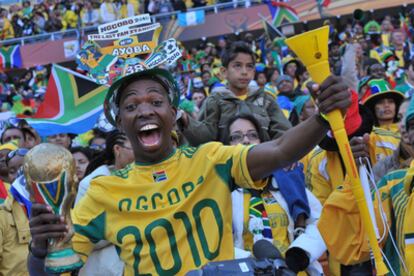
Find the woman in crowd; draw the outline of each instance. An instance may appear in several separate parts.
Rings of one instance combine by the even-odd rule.
[[[94,129],[93,132],[94,137],[90,139],[89,144],[89,148],[99,151],[103,151],[105,149],[106,139],[106,133],[98,129]]]
[[[265,85],[264,90],[264,91],[269,93],[275,96],[276,97],[278,93],[277,86],[276,82],[280,75],[279,70],[276,68],[271,68],[267,70],[267,79],[269,82]]]
[[[375,122],[375,126],[384,129],[388,130],[400,136],[399,130],[398,123],[401,118],[398,118],[398,112],[400,104],[404,101],[404,94],[398,91],[390,89],[388,84],[385,80],[379,79],[372,79],[368,81],[368,89],[366,94],[368,97],[364,98],[362,102],[363,102],[364,106],[368,107],[374,116]]]
[[[91,160],[85,170],[85,178],[80,183],[78,189],[78,193],[76,199],[76,203],[81,199],[88,188],[91,180],[99,176],[106,175],[111,175],[111,173],[115,171],[123,168],[134,160],[131,144],[125,134],[118,130],[114,130],[107,134],[105,145],[105,149],[99,154]]]
[[[76,174],[77,176],[79,181],[80,181],[84,178],[87,167],[92,159],[94,154],[93,150],[89,149],[90,148],[78,147],[73,147],[71,150],[72,155],[75,161],[76,167]]]
[[[198,88],[200,89],[194,89],[191,97],[192,99],[192,100],[198,109],[200,109],[206,97],[206,94],[203,88]]]
[[[51,135],[47,137],[47,142],[65,147],[66,149],[70,149],[71,148],[73,136],[71,134],[65,133],[61,133],[59,134]]]
[[[283,196],[275,176],[262,181],[269,182],[263,191],[237,188],[232,194],[233,206],[233,232],[235,247],[251,251],[254,243],[258,240],[264,238],[272,241],[274,246],[280,251],[290,269],[296,272],[306,270],[313,275],[322,274],[322,266],[316,261],[324,252],[326,248],[316,226],[322,207],[318,200],[308,191],[303,196],[309,201],[310,211],[308,219],[294,217],[296,210],[303,206],[299,200],[295,201],[296,206],[289,206],[291,201]],[[256,119],[250,115],[239,115],[230,119],[228,143],[232,145],[242,144],[247,145],[259,144],[264,141],[262,131]],[[292,186],[304,185],[304,177],[301,168],[296,167],[283,170],[283,184],[295,184]],[[299,189],[296,194],[300,194]],[[281,179],[279,174],[278,179]]]

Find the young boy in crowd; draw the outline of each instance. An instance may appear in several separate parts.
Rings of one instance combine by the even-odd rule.
[[[249,88],[249,84],[253,79],[255,75],[255,55],[247,43],[241,42],[235,42],[231,46],[225,53],[222,58],[222,66],[221,70],[227,82],[226,87],[218,87],[212,91],[205,101],[199,115],[199,120],[195,120],[186,114],[182,117],[183,133],[191,145],[199,145],[206,142],[213,141],[224,141],[226,127],[230,118],[237,114],[245,113],[254,115],[259,121],[266,134],[267,138],[274,139],[280,137],[291,125],[281,111],[273,96],[265,92],[259,88]]]

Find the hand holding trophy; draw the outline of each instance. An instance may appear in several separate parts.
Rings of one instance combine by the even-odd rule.
[[[64,217],[65,222],[69,228],[67,235],[60,239],[49,239],[47,254],[45,261],[45,271],[51,273],[61,273],[78,269],[82,267],[83,263],[79,256],[75,253],[72,247],[71,240],[74,233],[70,213],[76,194],[78,182],[76,176],[74,159],[69,151],[62,147],[52,144],[44,143],[38,145],[28,152],[25,157],[23,167],[28,189],[32,202],[44,204],[50,206],[54,214]]]

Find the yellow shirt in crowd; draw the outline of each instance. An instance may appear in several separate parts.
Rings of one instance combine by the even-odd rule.
[[[14,275],[18,276],[23,275],[29,275],[27,267],[28,246],[31,236],[27,217],[23,208],[10,195],[0,207],[0,275]]]
[[[406,209],[406,214],[405,214],[403,230],[404,238],[405,254],[405,258],[409,273],[409,275],[414,275],[414,195],[413,188],[411,185],[411,189],[409,194],[409,198]]]
[[[398,123],[395,123],[387,125],[383,125],[377,128],[382,129],[383,129],[387,131],[389,131],[395,134],[396,135],[400,135],[398,136],[402,135],[400,133],[399,125]]]
[[[11,23],[7,18],[3,17],[4,22],[3,23],[3,29],[0,29],[0,39],[9,39],[14,38],[14,31],[13,27]]]
[[[77,27],[78,17],[75,12],[71,10],[67,10],[64,14],[63,18],[63,22],[62,22],[64,26],[63,28],[66,29],[71,28],[75,28]]]
[[[243,101],[246,100],[247,96],[247,94],[243,95],[237,96],[237,98]]]
[[[411,163],[410,169],[398,170],[390,172],[381,179],[377,185],[378,189],[378,193],[373,193],[374,197],[374,205],[376,216],[376,220],[380,235],[384,236],[381,245],[396,275],[413,275],[414,271],[413,245],[414,243],[411,238],[414,233],[413,215],[414,213],[413,194],[409,192],[414,174],[414,163]],[[327,200],[322,212],[318,227],[332,257],[344,264],[354,264],[369,260],[370,256],[370,250],[355,199],[350,188],[347,184],[345,187],[337,189]],[[388,237],[392,235],[400,252],[402,257],[407,265],[409,272],[407,273],[401,264],[391,239]],[[391,232],[385,229],[379,212],[378,203],[381,203],[382,207],[386,216],[389,228]],[[335,224],[334,228],[330,227]]]
[[[313,151],[308,163],[308,166],[306,174],[306,182],[309,188],[312,192],[320,201],[323,204],[332,192],[339,186],[343,185],[345,177],[344,171],[339,156],[339,152],[326,151],[318,148]],[[398,147],[400,140],[400,136],[396,135],[392,132],[374,127],[373,131],[370,134],[369,148],[371,164],[373,167],[379,159],[380,160],[387,156],[392,155],[393,153]]]
[[[182,275],[211,261],[231,259],[234,257],[232,230],[232,211],[231,193],[234,183],[246,188],[261,188],[261,184],[252,181],[247,168],[247,153],[251,147],[239,146],[224,146],[220,143],[213,142],[197,147],[180,147],[167,160],[154,164],[132,164],[123,170],[117,172],[115,176],[100,177],[92,181],[87,193],[74,209],[72,215],[76,233],[73,239],[73,247],[85,259],[99,240],[107,240],[119,248],[119,254],[125,265],[125,275],[135,275],[149,273],[156,275]]]

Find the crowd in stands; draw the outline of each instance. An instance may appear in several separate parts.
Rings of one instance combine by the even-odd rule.
[[[153,15],[178,11],[184,12],[189,8],[202,7],[207,5],[211,5],[217,2],[231,2],[231,0],[227,1],[205,0],[105,0],[101,1],[97,0],[90,1],[78,0],[47,0],[35,4],[30,1],[22,1],[22,4],[14,4],[7,7],[0,7],[0,40],[8,39],[60,31],[82,27],[95,26],[100,23],[104,23],[145,13],[149,13]]]
[[[413,13],[409,13],[403,18],[387,16],[378,21],[350,22],[344,26],[332,26],[328,19],[324,24],[331,25],[329,52],[329,62],[332,73],[342,78],[352,92],[352,103],[346,114],[345,125],[357,164],[369,164],[381,191],[380,197],[375,196],[375,201],[383,204],[390,228],[383,236],[394,238],[402,255],[398,256],[390,241],[384,238],[382,245],[387,244],[387,255],[394,270],[403,274],[407,265],[414,273],[413,249],[404,244],[404,233],[414,230],[402,226],[413,222],[412,166],[414,135],[414,36]],[[170,68],[180,88],[180,109],[182,113],[171,136],[176,146],[198,146],[209,141],[218,141],[230,145],[254,145],[279,138],[290,129],[318,113],[317,107],[311,96],[312,81],[305,67],[286,46],[282,38],[269,39],[257,38],[247,32],[238,37],[238,41],[232,41],[223,35],[215,42],[204,40],[196,47],[183,49],[183,58]],[[328,249],[330,275],[373,275],[369,249],[359,226],[361,222],[355,212],[356,208],[348,186],[343,163],[332,135],[327,135],[317,147],[308,154],[293,169],[276,172],[266,180],[264,192],[252,189],[236,189],[233,194],[234,246],[250,251],[253,242],[264,237],[273,242],[286,258],[289,268],[297,272],[305,270],[322,272],[318,260]],[[61,145],[70,150],[75,160],[80,187],[77,201],[85,195],[91,179],[98,175],[113,175],[135,160],[130,141],[120,130],[103,128],[99,126],[81,135],[66,133],[41,138],[33,128],[22,120],[10,120],[3,122],[0,144],[0,177],[5,193],[21,177],[21,166],[27,150],[44,141]],[[25,1],[22,7],[13,6],[8,10],[1,10],[2,39],[103,23],[146,11],[153,13],[166,12],[210,3],[193,0],[191,4],[165,0],[143,2],[122,0],[118,2],[70,1],[60,2],[49,0],[35,6]],[[47,88],[49,66],[37,66],[18,76],[12,72],[0,73],[0,91],[1,111],[29,116],[35,113]],[[12,244],[7,244],[0,238],[0,272],[6,275],[11,271],[27,271],[28,240],[19,240]],[[123,263],[117,259],[115,248],[105,244],[94,252],[97,256],[93,260],[116,275],[122,271]],[[20,206],[8,198],[6,208],[0,209],[0,228],[9,226],[3,219],[13,220],[14,210]],[[19,231],[19,237],[30,234],[26,222]],[[18,252],[12,262],[5,254],[12,249]],[[94,267],[86,265],[83,275],[93,275]],[[282,183],[289,183],[289,179],[295,179],[295,192]],[[265,232],[264,220],[269,218],[271,231]],[[117,260],[103,265],[102,260],[112,260]],[[253,228],[246,219],[256,222]],[[265,208],[269,217],[262,217]],[[20,218],[28,215],[22,212]]]

